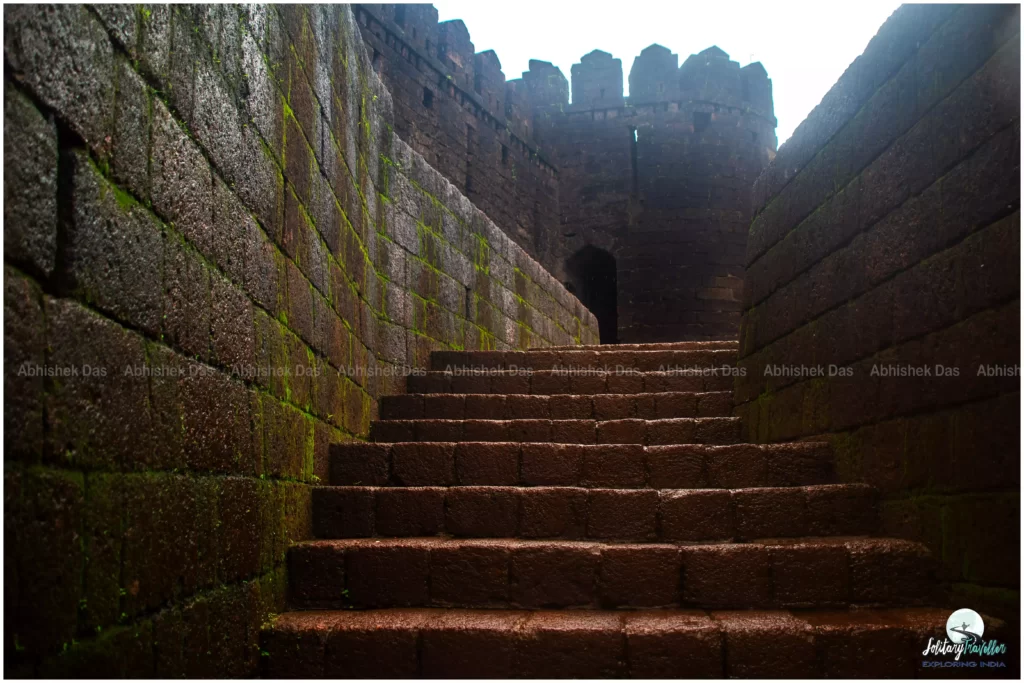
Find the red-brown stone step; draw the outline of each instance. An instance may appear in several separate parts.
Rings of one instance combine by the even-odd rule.
[[[408,419],[588,419],[605,420],[638,418],[645,419],[688,417],[731,417],[733,407],[732,392],[673,392],[629,394],[566,395],[498,394],[410,394],[381,397],[380,406],[380,418],[384,420]]]
[[[646,349],[626,350],[611,346],[599,349],[583,350],[578,349],[556,350],[542,349],[523,351],[436,351],[431,354],[431,370],[452,372],[456,369],[550,370],[559,368],[588,370],[600,368],[610,372],[683,370],[733,366],[737,358],[737,349],[691,348],[650,350]]]
[[[330,484],[338,486],[469,486],[600,486],[622,488],[746,488],[762,486],[796,486],[833,483],[832,451],[828,444],[810,442],[766,444],[643,446],[635,444],[569,444],[498,442],[416,442],[382,443],[354,442],[330,446]]]
[[[529,349],[534,350],[562,351],[566,350],[585,351],[599,351],[676,350],[734,349],[739,350],[739,341],[732,340],[691,341],[630,344],[576,345],[562,345]]]
[[[681,542],[744,540],[762,537],[842,536],[871,534],[878,529],[877,492],[869,486],[844,484],[804,487],[731,489],[641,489],[554,487],[461,486],[449,487],[319,487],[312,489],[313,531],[317,538],[408,537],[439,535],[478,538],[530,538]],[[590,483],[609,483],[600,476]]]
[[[282,613],[261,635],[263,677],[340,678],[573,678],[629,677],[634,678],[913,678],[922,674],[918,654],[932,637],[943,638],[950,609],[909,607],[844,610],[703,611],[678,609],[618,611],[605,610],[525,611],[410,609],[349,610]],[[985,616],[986,635],[1005,641],[1007,628],[1001,621]]]
[[[491,370],[475,372],[445,372],[433,371],[410,375],[407,379],[408,393],[516,394],[538,394],[551,395],[574,394],[580,395],[679,392],[707,392],[732,391],[735,375],[731,372],[724,372],[715,368],[696,372],[617,372],[589,371],[573,372],[549,370],[527,371]]]
[[[935,564],[925,546],[910,541],[856,537],[809,538],[772,539],[742,543],[693,544],[613,543],[586,541],[546,541],[511,539],[459,539],[427,538],[320,540],[300,543],[289,549],[289,573],[292,603],[299,607],[486,607],[515,609],[680,606],[721,609],[840,606],[857,604],[918,605],[935,598]]]
[[[678,418],[653,420],[631,419],[601,421],[595,420],[553,420],[541,419],[485,420],[468,419],[458,420],[431,419],[413,420],[379,420],[371,422],[370,439],[375,442],[432,441],[508,441],[529,443],[674,445],[681,444],[734,444],[740,440],[741,420],[735,417],[711,417],[707,418]]]

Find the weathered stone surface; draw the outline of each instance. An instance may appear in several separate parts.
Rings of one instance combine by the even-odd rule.
[[[26,96],[13,87],[8,87],[5,92],[4,113],[4,248],[7,259],[24,264],[44,277],[49,277],[54,267],[56,255],[57,209],[57,135],[55,125],[40,113]]]
[[[164,276],[163,316],[161,329],[167,341],[190,355],[206,360],[209,356],[211,303],[210,286],[210,272],[194,248],[172,237],[168,242],[163,266]]]
[[[65,262],[69,284],[76,295],[109,313],[115,318],[154,335],[160,328],[161,304],[160,280],[153,275],[162,271],[165,240],[162,226],[148,210],[100,175],[99,171],[83,152],[73,156],[74,182],[72,193],[72,219],[67,231]]]
[[[151,195],[154,208],[161,215],[205,254],[212,253],[212,181],[209,165],[181,126],[170,114],[161,101],[154,100],[152,128]]]
[[[44,443],[43,409],[45,398],[43,369],[45,365],[46,334],[41,293],[28,278],[11,269],[4,269],[4,390],[8,400],[4,402],[4,448],[12,458],[37,460],[43,455]]]
[[[255,330],[252,303],[240,289],[218,275],[212,275],[211,280],[211,295],[210,332],[211,356],[214,361],[236,374],[242,375],[255,365]]]
[[[5,562],[5,614],[11,616],[13,632],[9,642],[29,652],[54,651],[75,635],[79,588],[83,563],[83,552],[79,537],[82,527],[84,492],[84,477],[78,473],[4,469],[5,546],[14,551]]]
[[[46,298],[45,303],[47,330],[48,362],[59,379],[47,396],[46,408],[50,432],[48,447],[49,457],[73,466],[117,469],[131,462],[138,452],[139,436],[148,425],[148,380],[135,370],[146,366],[142,338],[70,300]]]
[[[203,538],[203,522],[214,510],[207,506],[213,501],[204,500],[200,480],[178,475],[156,474],[139,474],[126,480],[124,493],[126,500],[122,579],[126,594],[126,613],[132,614],[160,604],[180,591],[194,592],[199,583],[202,566],[199,546],[209,539]]]
[[[171,5],[147,4],[139,7],[141,18],[139,23],[140,41],[140,71],[156,78],[162,83],[167,83],[170,55],[171,33]]]
[[[110,3],[96,6],[95,11],[119,45],[135,57],[137,44],[136,40],[139,18],[139,6],[131,4]]]
[[[95,152],[102,154],[109,150],[110,136],[113,130],[114,82],[113,48],[103,26],[84,5],[22,5],[5,11],[5,56],[15,71],[39,99],[61,113],[75,130]]]
[[[249,396],[242,384],[206,366],[191,364],[188,369],[190,374],[181,381],[182,420],[185,460],[192,470],[252,474],[256,469],[253,460]]]
[[[128,187],[140,200],[147,200],[149,187],[148,169],[150,154],[150,126],[151,120],[150,91],[143,79],[134,71],[126,60],[119,58],[116,63],[117,93],[112,144],[112,173],[116,181]]]

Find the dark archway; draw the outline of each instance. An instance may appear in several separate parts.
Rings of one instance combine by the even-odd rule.
[[[615,258],[608,252],[592,246],[585,246],[566,261],[566,270],[568,277],[567,287],[598,318],[600,340],[602,344],[617,344],[617,274]]]

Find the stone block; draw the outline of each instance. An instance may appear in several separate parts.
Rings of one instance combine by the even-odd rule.
[[[57,136],[55,124],[43,116],[25,95],[14,88],[7,88],[5,93],[4,116],[4,221],[4,249],[8,260],[25,265],[44,277],[49,277],[55,267],[57,220]]]
[[[84,153],[76,153],[73,158],[72,222],[68,230],[67,254],[65,258],[69,285],[77,296],[95,302],[97,307],[118,319],[155,336],[161,324],[161,283],[157,273],[161,272],[165,255],[165,242],[161,226],[145,208],[102,177],[98,169]]]

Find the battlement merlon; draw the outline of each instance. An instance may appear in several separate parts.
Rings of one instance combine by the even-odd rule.
[[[474,54],[474,64],[475,74],[473,86],[474,90],[484,101],[489,111],[500,117],[506,114],[507,89],[506,78],[501,69],[501,63],[493,49]]]
[[[629,99],[632,104],[671,101],[679,99],[678,55],[658,44],[652,44],[643,50],[634,61],[629,74]]]
[[[753,62],[741,69],[743,76],[743,84],[745,89],[744,98],[749,104],[751,108],[770,119],[774,120],[774,110],[772,88],[772,82],[761,62]]]
[[[681,100],[710,102],[726,106],[750,110],[771,121],[775,121],[771,92],[771,82],[764,67],[758,61],[740,69],[739,63],[730,59],[728,54],[715,45],[696,54],[690,55],[679,68],[679,85]]]
[[[475,80],[475,49],[470,37],[469,32],[462,19],[456,19],[438,23],[438,50],[437,55],[441,62],[455,73],[460,85],[466,89],[473,88]]]
[[[589,109],[615,107],[623,104],[623,73],[621,60],[604,51],[596,49],[581,58],[581,62],[571,66],[572,109]]]
[[[529,70],[522,73],[521,83],[525,86],[525,94],[532,109],[539,109],[561,111],[567,107],[569,102],[569,83],[559,68],[548,62],[533,59],[529,60]]]

